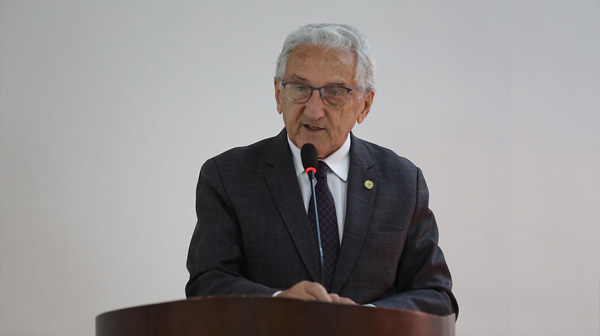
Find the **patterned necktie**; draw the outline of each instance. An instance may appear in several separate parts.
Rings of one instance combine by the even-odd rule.
[[[327,175],[328,167],[325,162],[319,160],[315,176],[317,180],[315,191],[317,203],[321,240],[323,252],[323,274],[322,285],[330,292],[339,249],[339,237],[335,203],[327,182]],[[309,202],[308,215],[310,224],[315,240],[317,240],[316,225],[313,196],[312,194]]]

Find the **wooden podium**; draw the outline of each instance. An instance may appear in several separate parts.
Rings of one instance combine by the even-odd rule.
[[[96,317],[96,336],[154,336],[223,335],[227,336],[248,335],[319,335],[336,336],[373,335],[382,336],[391,335],[414,336],[455,336],[455,314],[443,317],[417,312],[383,308],[366,307],[278,298],[252,297],[205,297],[123,309],[104,313]]]

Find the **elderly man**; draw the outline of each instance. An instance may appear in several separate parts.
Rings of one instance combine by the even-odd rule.
[[[196,208],[198,220],[190,245],[187,266],[191,276],[185,290],[188,297],[207,295],[260,295],[407,309],[442,315],[457,313],[458,307],[451,290],[452,280],[442,252],[438,245],[438,231],[434,217],[428,206],[428,191],[421,171],[410,162],[387,149],[357,138],[350,132],[356,123],[362,123],[369,113],[374,99],[374,61],[367,38],[355,28],[345,25],[316,24],[303,27],[288,36],[278,59],[274,87],[278,113],[283,115],[285,127],[278,135],[246,147],[235,148],[207,161],[202,167],[197,188]],[[307,143],[315,145],[319,160],[314,200],[309,179],[303,168],[300,149]]]

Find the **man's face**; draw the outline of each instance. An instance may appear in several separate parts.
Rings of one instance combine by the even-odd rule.
[[[375,92],[351,91],[347,102],[343,107],[325,106],[318,91],[313,91],[312,95],[306,103],[300,104],[291,102],[286,98],[279,81],[275,78],[275,95],[278,113],[282,114],[287,132],[292,142],[299,148],[308,143],[312,143],[317,149],[319,158],[326,158],[342,146],[356,122],[362,123],[369,112]],[[351,52],[337,49],[325,49],[312,45],[301,45],[292,51],[288,58],[285,75],[282,82],[293,82],[309,85],[314,87],[331,86],[341,86],[349,88],[356,88],[355,76],[356,62],[354,56]]]

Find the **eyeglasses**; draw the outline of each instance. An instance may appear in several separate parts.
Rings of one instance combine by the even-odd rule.
[[[301,104],[306,103],[311,97],[314,90],[319,91],[320,97],[322,101],[325,105],[336,107],[342,107],[347,103],[351,91],[362,90],[359,88],[352,89],[340,86],[332,86],[314,87],[300,83],[288,82],[283,82],[282,85],[284,89],[285,96],[290,102]]]

